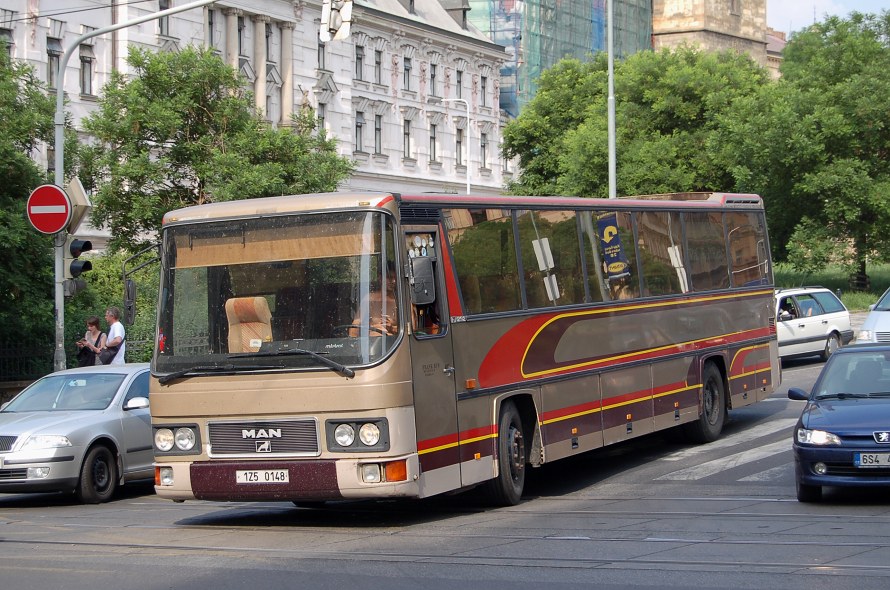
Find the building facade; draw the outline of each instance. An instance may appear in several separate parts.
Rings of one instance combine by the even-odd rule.
[[[706,51],[732,50],[750,55],[752,59],[767,68],[767,45],[766,0],[652,0],[653,14],[652,25],[654,49],[677,47],[683,44],[697,46]]]
[[[339,189],[411,192],[465,192],[468,181],[474,194],[498,194],[511,172],[500,156],[501,130],[506,121],[499,107],[499,74],[506,52],[467,22],[465,5],[447,8],[436,0],[356,0],[350,37],[325,43],[318,40],[322,0],[225,0],[83,40],[73,52],[61,80],[58,75],[59,59],[72,43],[86,33],[187,3],[191,0],[165,0],[131,3],[103,0],[84,0],[75,6],[64,0],[6,0],[0,8],[0,38],[13,58],[31,64],[54,92],[57,84],[62,83],[75,126],[96,107],[103,86],[113,70],[127,72],[126,58],[129,45],[171,52],[188,45],[209,46],[241,73],[260,110],[272,125],[291,125],[293,114],[304,108],[313,108],[326,132],[338,140],[340,153],[356,161],[356,173]],[[54,159],[51,145],[35,156],[41,164],[51,169]]]

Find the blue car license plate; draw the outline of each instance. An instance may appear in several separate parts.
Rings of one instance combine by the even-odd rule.
[[[854,466],[861,468],[871,468],[890,467],[890,453],[854,453]]]

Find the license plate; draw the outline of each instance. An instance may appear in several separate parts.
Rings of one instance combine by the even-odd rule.
[[[861,468],[871,468],[890,467],[890,453],[854,453],[854,466]]]
[[[277,469],[273,470],[236,470],[235,474],[236,478],[236,483],[248,484],[255,483],[261,484],[278,483],[289,483],[289,471],[286,469]]]

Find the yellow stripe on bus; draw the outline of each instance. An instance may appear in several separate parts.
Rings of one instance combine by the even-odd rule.
[[[628,400],[579,412],[538,422],[541,426],[554,423],[564,420],[591,414],[615,408],[671,395],[690,390],[699,389],[702,385],[689,385],[675,389],[652,395]]]
[[[743,296],[760,296],[774,293],[770,290],[766,290],[744,294],[737,293],[694,298],[685,301],[681,304],[676,301],[653,302],[598,309],[564,313],[555,316],[543,324],[530,339],[522,356],[520,367],[521,375],[526,378],[551,374],[604,363],[628,357],[691,344],[704,341],[744,333],[741,331],[668,345],[605,358],[594,361],[589,361],[526,374],[522,369],[531,347],[538,336],[549,324],[565,318],[581,316],[589,316],[628,310],[652,308],[679,305],[687,305],[710,301],[715,301]]]

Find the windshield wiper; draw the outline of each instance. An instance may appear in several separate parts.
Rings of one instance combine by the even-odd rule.
[[[863,398],[867,398],[871,394],[861,393],[855,393],[839,392],[837,393],[820,395],[815,398],[818,399],[837,399],[844,400],[842,399]]]
[[[230,363],[221,365],[197,365],[178,370],[158,378],[158,382],[162,385],[174,380],[188,376],[192,376],[204,373],[215,372],[232,372],[241,369],[255,370],[266,369],[274,369],[281,368],[276,366],[256,365],[235,365]]]
[[[173,372],[158,378],[158,382],[162,385],[174,380],[187,376],[191,373],[216,372],[219,371],[230,371],[234,370],[234,365],[230,364],[225,365],[197,365],[179,370]]]
[[[243,358],[272,357],[286,355],[307,355],[312,357],[331,369],[347,378],[352,378],[356,374],[353,370],[340,363],[327,358],[322,355],[328,353],[319,353],[305,349],[295,348],[288,348],[275,351],[268,351],[230,354],[227,358]]]

